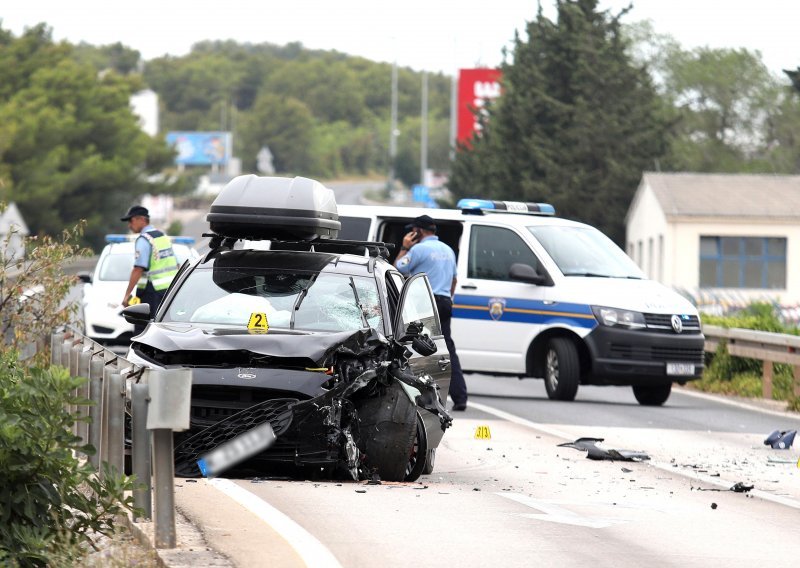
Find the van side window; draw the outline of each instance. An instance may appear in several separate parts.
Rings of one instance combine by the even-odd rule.
[[[470,241],[468,265],[468,278],[509,281],[509,272],[512,264],[517,263],[528,264],[541,273],[539,261],[526,243],[514,232],[505,228],[489,226],[473,225],[470,235]]]

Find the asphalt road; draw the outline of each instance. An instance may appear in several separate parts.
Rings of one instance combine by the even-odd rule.
[[[262,566],[264,550],[280,551],[276,565],[341,566],[483,566],[500,563],[504,566],[796,566],[800,550],[796,527],[800,508],[800,474],[797,449],[772,450],[761,443],[771,430],[800,428],[800,417],[731,405],[716,399],[676,391],[663,408],[640,408],[627,388],[583,388],[574,404],[547,401],[542,382],[469,375],[470,409],[458,414],[438,453],[434,473],[417,483],[372,485],[339,481],[299,481],[260,479],[179,480],[175,495],[180,508],[204,529],[210,545],[230,557],[237,566]],[[584,436],[605,438],[605,447],[645,451],[652,459],[642,462],[592,461],[583,452],[557,445]],[[478,426],[488,426],[492,439],[475,439]],[[742,494],[729,489],[737,482],[755,487]]]

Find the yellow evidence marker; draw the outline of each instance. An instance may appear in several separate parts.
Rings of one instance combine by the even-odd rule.
[[[267,333],[269,328],[268,320],[266,313],[256,312],[251,313],[247,326],[249,332],[254,333]]]
[[[491,439],[490,429],[488,425],[480,425],[476,427],[474,438],[477,439],[482,439],[487,440]]]
[[[140,303],[141,303],[141,299],[139,297],[135,296],[132,295],[129,300],[128,304],[131,305],[136,305]]]

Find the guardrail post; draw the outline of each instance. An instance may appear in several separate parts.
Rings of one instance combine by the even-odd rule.
[[[109,374],[108,397],[108,465],[119,474],[124,473],[124,416],[125,386],[122,374],[115,370]]]
[[[61,362],[61,346],[64,340],[64,332],[53,331],[51,339],[51,365],[59,365]]]
[[[174,548],[176,544],[175,509],[174,500],[174,466],[173,431],[188,430],[190,421],[190,405],[192,373],[190,369],[152,371],[146,372],[151,401],[148,411],[147,428],[153,431],[153,455],[155,544],[157,548]]]
[[[795,365],[793,368],[793,390],[795,397],[800,397],[800,365]]]
[[[773,361],[763,360],[762,383],[762,398],[771,400],[772,398],[773,387],[772,383],[773,375]]]
[[[79,376],[79,359],[82,348],[82,337],[72,337],[72,345],[69,351],[69,364],[68,368],[70,376],[74,378]],[[74,421],[72,425],[72,433],[77,436],[79,436],[79,421]],[[78,410],[78,404],[69,404],[69,413],[74,416]],[[71,393],[74,399],[80,395],[80,389],[76,386]]]
[[[152,483],[151,477],[152,473],[150,432],[147,428],[147,417],[149,397],[148,384],[136,383],[131,386],[132,403],[131,407],[132,417],[132,472],[136,477],[136,487],[133,492],[135,507],[143,510],[145,519],[152,519],[152,503],[151,499]]]
[[[101,453],[102,433],[103,383],[103,374],[104,362],[102,357],[95,355],[91,358],[89,369],[89,397],[94,403],[89,410],[89,415],[91,419],[89,427],[89,442],[95,449],[95,454],[89,457],[90,463],[94,466],[95,470],[99,470],[101,461],[106,456]]]
[[[92,353],[92,347],[87,342],[80,352],[78,358],[78,363],[77,376],[84,378],[85,380],[84,384],[78,387],[79,398],[89,400],[89,370]],[[77,423],[77,434],[81,439],[81,445],[86,445],[89,441],[89,423],[86,419],[89,413],[89,406],[84,404],[78,406],[77,410],[79,417],[85,419]]]

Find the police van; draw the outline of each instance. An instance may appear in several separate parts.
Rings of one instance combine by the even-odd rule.
[[[394,261],[409,222],[424,213],[436,220],[438,237],[457,253],[457,279],[453,307],[452,334],[464,372],[543,378],[549,399],[573,401],[581,384],[631,386],[638,403],[657,407],[667,401],[673,384],[700,378],[704,367],[704,339],[697,310],[689,301],[667,287],[647,278],[634,262],[604,234],[592,226],[557,217],[551,205],[466,199],[450,210],[383,206],[339,205],[340,239],[367,240],[396,244],[390,260]]]

